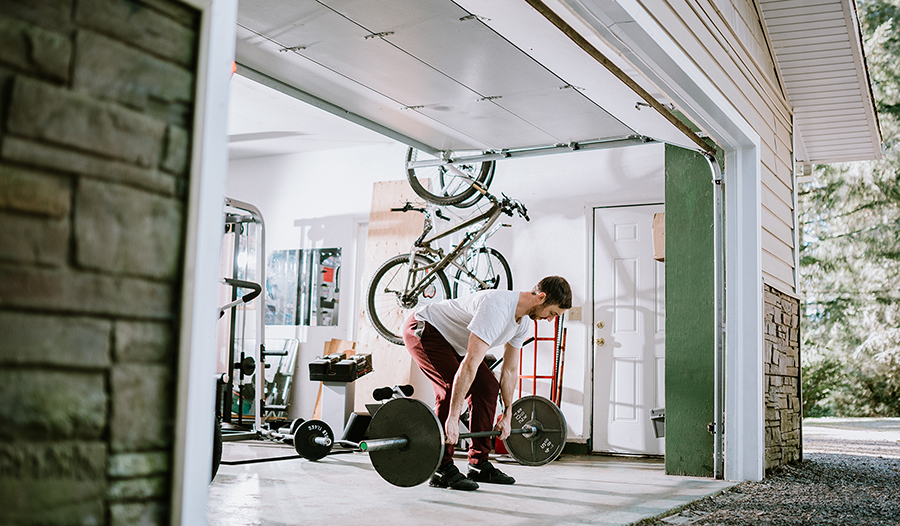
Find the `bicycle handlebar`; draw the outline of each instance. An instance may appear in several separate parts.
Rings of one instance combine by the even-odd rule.
[[[390,210],[393,212],[400,212],[415,211],[420,212],[429,216],[431,215],[426,208],[413,207],[411,203],[407,202],[403,207],[399,208],[391,208]],[[436,209],[435,214],[438,217],[446,221],[450,221],[450,219],[443,214],[440,209]]]
[[[521,217],[522,217],[527,221],[531,221],[527,214],[527,208],[519,201],[511,199],[504,194],[500,194],[503,195],[503,200],[499,205],[505,214],[512,216],[514,210]]]
[[[390,210],[393,212],[400,212],[417,211],[423,213],[427,212],[425,208],[421,208],[413,207],[411,202],[406,202],[404,206],[400,208],[391,208]]]

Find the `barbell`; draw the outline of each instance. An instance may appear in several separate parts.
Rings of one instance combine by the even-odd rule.
[[[439,467],[445,448],[443,426],[431,409],[421,401],[411,398],[397,398],[382,405],[373,416],[367,431],[367,439],[357,444],[360,450],[368,453],[373,466],[382,478],[396,486],[411,487],[429,480]],[[567,429],[564,416],[556,405],[541,396],[527,396],[515,401],[511,408],[512,430],[503,443],[511,456],[522,465],[537,466],[546,464],[558,458],[565,444]],[[294,436],[294,447],[300,455],[311,460],[318,460],[328,455],[335,440],[328,425],[319,421],[307,421],[297,427]],[[499,436],[500,431],[481,431],[461,434],[460,439]]]

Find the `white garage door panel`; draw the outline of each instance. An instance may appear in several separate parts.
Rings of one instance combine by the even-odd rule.
[[[319,26],[319,18],[328,14],[319,3],[312,0],[241,0],[239,3],[237,23],[239,27],[253,28],[251,30],[267,35],[278,36],[301,23],[310,27]]]
[[[542,89],[559,86],[561,80],[476,19],[459,20],[469,16],[468,12],[450,2],[438,0],[420,0],[414,3],[381,0],[369,2],[353,2],[355,8],[347,12],[349,17],[371,29],[393,32],[383,38],[482,96],[506,95],[530,89]],[[387,23],[372,27],[371,20],[389,15]],[[528,79],[522,77],[523,72],[528,72]]]
[[[457,4],[443,0],[400,1],[396,0],[242,0],[239,5],[238,61],[248,67],[411,138],[440,149],[494,149],[533,147],[631,135],[635,132],[541,64]]]
[[[240,63],[350,112],[412,137],[441,150],[468,149],[488,149],[487,145],[479,142],[461,130],[452,129],[424,115],[411,110],[400,110],[402,103],[370,89],[308,59],[291,52],[279,53],[277,45],[239,26],[236,47],[236,61]]]
[[[429,117],[448,126],[459,129],[483,144],[492,145],[489,149],[497,148],[497,145],[510,141],[521,147],[551,144],[558,142],[556,138],[527,121],[491,101],[471,99],[457,101],[456,105],[435,104],[427,105],[416,110]]]
[[[587,98],[577,88],[571,87],[556,86],[548,90],[532,91],[495,100],[497,104],[516,114],[540,124],[545,131],[557,138],[557,142],[567,143],[589,139],[599,139],[632,135],[633,131]]]
[[[286,47],[302,46],[294,53],[336,72],[342,76],[400,103],[399,107],[478,98],[478,94],[453,81],[443,74],[381,38],[365,38],[372,33],[367,29],[339,14],[320,6],[314,17],[314,23],[307,24],[301,19],[287,27],[279,27],[277,31],[254,30]],[[281,53],[289,60],[288,53]],[[239,17],[239,23],[244,23],[243,19]]]

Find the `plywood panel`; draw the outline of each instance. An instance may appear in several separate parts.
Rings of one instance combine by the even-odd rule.
[[[406,180],[399,181],[379,182],[374,184],[372,206],[370,213],[366,251],[362,282],[365,290],[373,273],[386,259],[407,251],[421,233],[424,219],[421,214],[391,212],[389,208],[402,206],[407,201],[422,202],[414,193]],[[364,301],[359,317],[356,353],[372,353],[374,371],[356,380],[355,399],[355,411],[365,411],[364,404],[374,402],[372,391],[378,387],[408,384],[421,374],[404,347],[395,345],[380,337],[366,318]],[[413,381],[418,395],[423,390]],[[425,394],[431,394],[428,388]]]

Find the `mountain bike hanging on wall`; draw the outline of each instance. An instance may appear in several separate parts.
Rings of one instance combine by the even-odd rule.
[[[424,208],[416,208],[409,204],[391,211],[405,212],[413,210],[426,214],[422,235],[415,241],[409,253],[396,256],[383,263],[374,273],[367,291],[367,315],[375,330],[392,343],[402,345],[402,327],[408,316],[409,310],[419,306],[466,294],[476,290],[503,288],[511,291],[512,278],[508,263],[498,251],[483,245],[483,241],[493,230],[501,213],[512,217],[514,212],[529,221],[527,210],[523,204],[504,195],[499,199],[488,192],[482,184],[460,173],[454,173],[454,178],[468,179],[468,184],[491,203],[489,209],[445,231],[429,236],[434,226],[430,211]],[[465,230],[464,238],[447,253],[432,244],[439,240]],[[453,290],[445,270],[451,268],[455,270]]]

